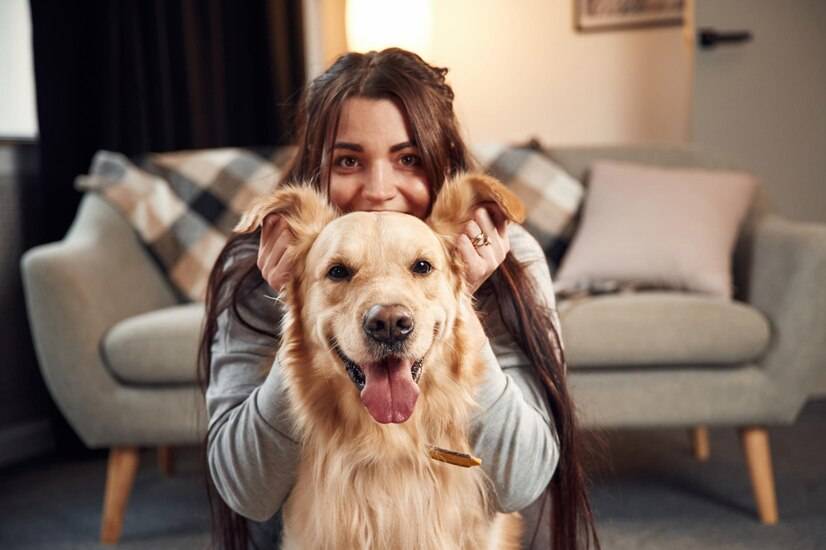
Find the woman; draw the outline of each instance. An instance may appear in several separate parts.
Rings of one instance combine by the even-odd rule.
[[[549,272],[541,248],[520,226],[507,224],[496,208],[480,207],[457,241],[490,343],[484,350],[489,375],[475,398],[481,407],[470,428],[472,446],[494,484],[499,510],[523,512],[526,548],[572,549],[598,544],[579,459],[573,409],[565,384],[565,365]],[[275,358],[281,312],[276,292],[290,275],[283,256],[291,236],[272,215],[258,233],[231,237],[217,260],[208,284],[206,322],[200,348],[199,369],[205,389],[210,420],[206,444],[215,542],[222,548],[246,548],[248,544],[276,546],[280,532],[280,509],[294,482],[299,445],[287,416],[279,362]],[[342,211],[396,210],[425,218],[444,179],[474,168],[453,113],[453,91],[445,82],[446,69],[431,67],[414,54],[398,49],[342,56],[305,91],[297,117],[297,153],[282,182],[316,185]]]

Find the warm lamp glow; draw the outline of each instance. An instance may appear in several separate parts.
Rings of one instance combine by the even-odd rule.
[[[415,52],[427,59],[430,53],[432,9],[431,0],[347,0],[346,11],[346,27],[348,46],[351,51],[364,52],[395,46]]]

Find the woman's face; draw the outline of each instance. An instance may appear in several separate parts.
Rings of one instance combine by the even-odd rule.
[[[344,102],[334,144],[329,193],[331,202],[344,212],[361,211],[395,211],[411,214],[423,219],[429,209],[431,194],[431,188],[423,169],[417,144],[413,143],[405,118],[394,102],[388,99],[374,99],[355,97]]]

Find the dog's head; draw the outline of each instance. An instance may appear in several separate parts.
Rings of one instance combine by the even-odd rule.
[[[482,202],[494,201],[510,220],[523,221],[522,203],[507,189],[493,178],[481,175],[464,175],[446,183],[434,203],[431,215],[424,221],[407,214],[392,212],[355,212],[341,216],[324,197],[308,187],[287,187],[255,202],[239,223],[235,231],[254,232],[270,212],[282,215],[295,240],[286,253],[291,256],[295,274],[283,293],[292,319],[285,329],[285,342],[304,355],[300,376],[310,376],[353,387],[345,393],[358,398],[375,421],[382,423],[402,423],[412,415],[422,387],[442,377],[459,378],[461,365],[445,358],[459,354],[457,337],[462,331],[463,315],[472,314],[471,300],[463,277],[464,267],[454,243],[464,224],[471,218],[473,209]]]

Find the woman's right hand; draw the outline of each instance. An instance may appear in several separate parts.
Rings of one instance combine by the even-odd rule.
[[[280,293],[282,288],[287,281],[292,270],[292,264],[284,255],[293,238],[282,217],[277,214],[270,214],[263,220],[258,255],[257,264],[265,281],[275,290]]]

